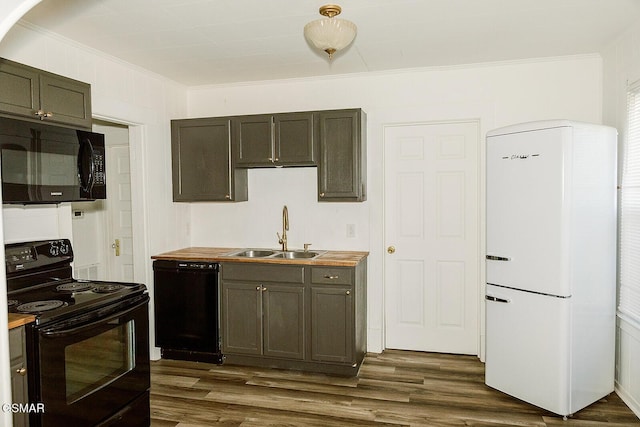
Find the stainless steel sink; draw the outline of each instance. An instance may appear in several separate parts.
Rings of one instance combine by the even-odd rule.
[[[305,251],[282,251],[273,256],[275,257],[289,259],[308,259],[313,258],[319,255],[319,252]]]
[[[312,259],[325,253],[328,251],[308,251],[298,250],[288,251],[265,249],[244,249],[239,252],[229,254],[228,256],[232,257],[255,258],[271,258],[294,259]]]
[[[269,250],[255,250],[251,249],[249,250],[245,250],[239,253],[233,254],[233,256],[243,257],[254,258],[258,258],[267,257],[272,255],[276,252],[275,251]]]

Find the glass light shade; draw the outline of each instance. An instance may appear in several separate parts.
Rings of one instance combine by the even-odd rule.
[[[348,46],[354,40],[357,30],[356,24],[346,20],[334,18],[327,18],[313,21],[305,25],[304,30],[305,37],[317,48],[323,50],[329,54],[330,58],[334,52],[342,49]]]

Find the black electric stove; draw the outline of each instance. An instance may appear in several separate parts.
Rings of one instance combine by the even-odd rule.
[[[33,427],[55,427],[63,425],[78,427],[113,426],[149,427],[150,421],[149,389],[150,383],[148,295],[144,284],[81,280],[72,279],[73,250],[68,239],[5,244],[5,262],[7,273],[8,312],[13,313],[27,313],[35,315],[36,321],[25,326],[29,404],[43,404],[44,411],[29,412],[29,424]]]
[[[5,261],[7,272],[8,312],[13,313],[35,314],[37,325],[59,320],[144,293],[147,287],[143,284],[84,280],[72,278],[72,269],[70,264],[73,260],[73,250],[68,239],[59,239],[5,245]]]

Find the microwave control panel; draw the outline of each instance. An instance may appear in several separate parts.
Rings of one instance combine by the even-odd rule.
[[[100,185],[106,185],[105,168],[104,155],[101,153],[95,153],[93,157],[94,169],[94,183]]]

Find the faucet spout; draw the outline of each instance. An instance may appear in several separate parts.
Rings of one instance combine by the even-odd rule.
[[[287,242],[287,233],[286,233],[289,229],[289,224],[288,209],[286,205],[284,205],[282,213],[282,229],[283,227],[282,236],[278,233],[276,233],[279,239],[278,241],[282,246],[283,251],[288,251]]]

